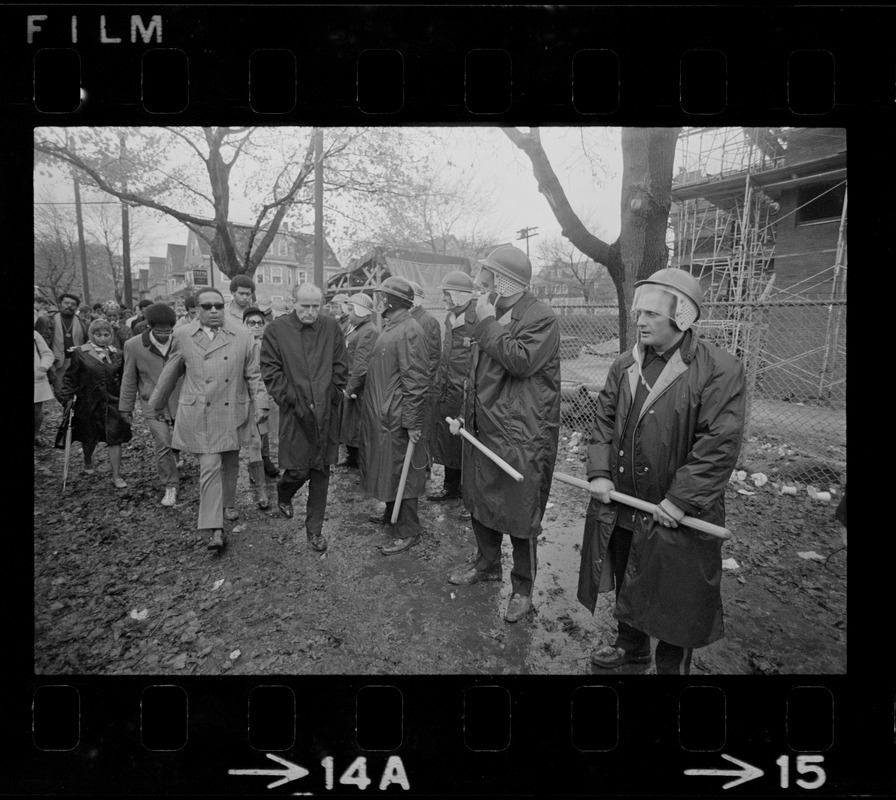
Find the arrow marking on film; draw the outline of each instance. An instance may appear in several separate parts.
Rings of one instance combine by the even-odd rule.
[[[228,774],[235,775],[252,775],[281,776],[280,779],[268,784],[267,788],[270,789],[304,777],[309,774],[309,770],[272,754],[266,754],[267,758],[275,761],[286,767],[286,770],[278,769],[234,769],[228,770]]]
[[[759,777],[763,775],[764,771],[748,763],[723,753],[722,757],[733,763],[739,765],[740,769],[734,770],[712,769],[689,769],[684,771],[684,775],[709,776],[737,776],[736,780],[730,781],[722,786],[723,789],[728,789]]]

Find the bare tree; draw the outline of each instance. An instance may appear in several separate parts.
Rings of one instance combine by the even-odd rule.
[[[102,251],[106,266],[113,282],[115,298],[121,304],[123,296],[122,250],[123,239],[120,207],[116,204],[101,203],[96,205],[85,205],[83,215],[87,234]],[[132,250],[139,250],[145,242],[145,228],[135,214],[131,215],[129,227],[130,233],[130,246]]]
[[[635,282],[666,266],[668,254],[665,238],[671,199],[671,188],[674,157],[679,128],[622,128],[623,170],[621,200],[621,230],[616,242],[608,243],[591,233],[571,206],[543,146],[539,129],[531,127],[527,133],[517,128],[502,128],[505,136],[529,158],[539,191],[544,195],[555,217],[561,226],[562,235],[587,257],[606,267],[616,288],[619,311],[619,328],[620,350],[625,350],[634,339],[634,327],[626,313],[632,302]]]
[[[253,274],[276,235],[282,221],[302,203],[310,203],[309,176],[313,176],[313,134],[309,128],[209,127],[37,129],[34,148],[39,155],[60,161],[79,170],[97,189],[134,205],[154,209],[179,221],[210,245],[214,262],[226,275]],[[328,168],[324,178],[332,192],[386,193],[395,190],[405,173],[400,164],[382,152],[386,144],[400,140],[400,132],[387,137],[380,130],[329,129],[323,159]],[[254,219],[248,229],[231,224],[231,196],[237,165],[242,169],[239,190],[256,201],[252,204]],[[119,135],[123,129],[127,142],[123,148]]]
[[[62,206],[57,205],[48,199],[50,195],[44,194],[39,204],[35,205],[34,222],[34,282],[48,298],[55,299],[60,293],[71,291],[79,286],[78,244],[74,221]]]
[[[568,240],[564,241],[561,236],[550,236],[539,241],[537,248],[538,256],[546,263],[541,272],[545,285],[556,286],[565,286],[580,293],[586,304],[594,301],[601,282],[609,280],[609,273],[605,266],[597,264],[583,254]]]

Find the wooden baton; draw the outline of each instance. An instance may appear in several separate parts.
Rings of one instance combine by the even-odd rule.
[[[403,495],[412,458],[415,446],[415,442],[409,439],[404,461],[392,514],[391,521],[393,525],[397,522]]]
[[[502,459],[481,443],[461,426],[459,434],[482,452],[506,473],[519,482],[523,482],[524,476]],[[458,421],[446,416],[446,422],[450,423]]]
[[[679,521],[678,525],[689,527],[695,530],[715,536],[722,539],[732,539],[732,533],[726,528],[695,518],[686,515]],[[646,501],[612,490],[609,494],[613,501],[636,508],[650,514],[654,512],[656,506]],[[590,492],[590,482],[563,473],[555,472],[554,477],[562,482]]]

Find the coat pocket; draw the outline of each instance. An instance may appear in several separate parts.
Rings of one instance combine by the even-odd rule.
[[[178,404],[188,406],[195,405],[197,398],[196,396],[187,396],[181,395],[178,400]]]

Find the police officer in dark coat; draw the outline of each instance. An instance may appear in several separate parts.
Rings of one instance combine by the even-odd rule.
[[[440,327],[438,321],[423,306],[425,299],[425,293],[421,285],[414,281],[408,281],[414,292],[414,303],[410,311],[412,318],[416,320],[424,332],[428,368],[427,372],[430,388],[435,379],[439,364],[442,344]],[[427,470],[431,465],[432,440],[434,432],[433,425],[433,409],[430,402],[425,409],[421,448],[427,453]]]
[[[651,660],[650,636],[657,638],[656,667],[658,674],[689,674],[692,649],[710,644],[723,636],[721,594],[721,539],[678,526],[685,514],[719,525],[725,524],[724,491],[740,452],[745,410],[745,387],[743,366],[734,356],[699,339],[690,327],[699,319],[702,290],[698,281],[683,269],[666,268],[637,283],[632,312],[637,321],[639,340],[632,351],[620,355],[611,367],[599,399],[596,420],[588,450],[587,474],[593,497],[588,509],[581,558],[578,599],[593,612],[598,593],[615,589],[618,630],[615,643],[599,645],[590,655],[593,665],[610,669],[626,663],[647,663]],[[608,493],[614,489],[658,505],[652,516],[612,502]]]
[[[439,502],[462,497],[461,483],[462,443],[460,437],[451,434],[446,417],[455,418],[463,412],[464,385],[469,371],[473,344],[472,333],[476,323],[476,312],[473,297],[474,284],[472,278],[462,271],[452,271],[446,275],[441,284],[445,305],[449,310],[445,320],[445,327],[441,357],[432,390],[433,421],[432,462],[444,465],[444,481],[442,490],[427,496],[427,500]]]
[[[370,517],[371,521],[382,524],[390,523],[409,440],[415,442],[415,447],[391,544],[380,548],[384,555],[398,554],[418,544],[421,539],[417,498],[425,493],[427,455],[416,449],[421,439],[429,382],[423,330],[410,315],[414,292],[407,280],[399,277],[385,279],[375,293],[376,308],[383,318],[383,326],[368,366],[362,412],[359,453],[361,483],[366,492],[387,504],[383,514]]]
[[[531,277],[531,262],[519,248],[508,245],[497,248],[482,262],[478,282],[483,290],[476,304],[477,322],[471,334],[475,342],[464,414],[465,426],[477,439],[524,476],[522,484],[515,481],[468,442],[463,441],[463,500],[470,513],[479,551],[474,566],[453,572],[448,580],[456,585],[501,579],[501,543],[504,533],[510,536],[513,547],[512,594],[504,619],[515,623],[529,612],[535,575],[537,538],[551,486],[558,445],[560,418],[560,330],[554,311],[526,290]]]
[[[359,292],[346,301],[343,305],[348,308],[346,345],[349,368],[348,382],[345,389],[340,430],[340,441],[346,446],[347,454],[345,461],[338,463],[339,467],[358,468],[358,443],[360,423],[360,411],[363,398],[368,366],[379,332],[373,321],[373,302],[369,295]]]
[[[312,548],[321,552],[328,547],[321,531],[326,508],[331,465],[338,460],[338,433],[343,395],[347,377],[347,363],[344,338],[338,322],[332,317],[319,314],[323,296],[319,287],[305,283],[295,287],[295,312],[277,318],[265,328],[260,353],[261,374],[269,394],[280,409],[278,464],[284,471],[278,483],[278,508],[286,518],[293,517],[292,497],[309,480],[309,486],[305,522],[307,537]]]

